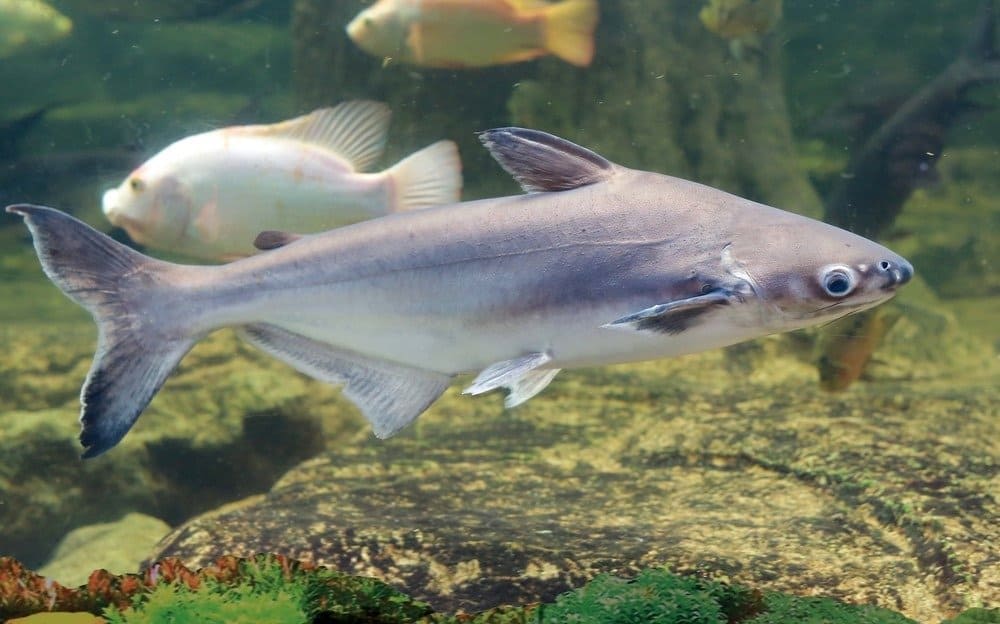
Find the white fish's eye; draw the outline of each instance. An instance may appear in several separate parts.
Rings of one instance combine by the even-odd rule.
[[[825,293],[832,297],[839,298],[849,295],[855,288],[857,283],[853,271],[846,267],[840,266],[826,268],[820,275],[820,284]]]
[[[140,179],[135,177],[129,178],[129,185],[132,191],[137,193],[143,191],[145,188],[145,183]]]

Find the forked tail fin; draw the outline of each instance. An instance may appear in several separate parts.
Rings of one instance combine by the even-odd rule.
[[[172,319],[164,299],[170,296],[169,274],[181,267],[146,257],[66,214],[43,206],[15,205],[7,207],[7,211],[23,217],[33,237],[35,248],[45,274],[68,296],[90,312],[99,328],[98,342],[94,359],[81,391],[81,442],[85,449],[83,458],[95,457],[115,446],[127,432],[178,363],[199,337],[184,330],[183,319]]]

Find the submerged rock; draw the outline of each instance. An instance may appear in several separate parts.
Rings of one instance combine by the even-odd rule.
[[[56,549],[51,560],[38,570],[39,574],[52,578],[67,586],[83,585],[96,565],[117,574],[137,571],[142,560],[161,538],[170,531],[170,526],[157,518],[137,513],[129,513],[117,521],[86,526],[74,530],[65,536]]]
[[[629,576],[651,565],[801,595],[819,594],[897,609],[920,621],[937,621],[968,606],[1000,602],[1000,509],[996,496],[1000,467],[1000,425],[995,367],[972,379],[941,378],[918,371],[913,380],[882,378],[834,396],[819,391],[809,359],[793,356],[781,338],[746,344],[729,357],[722,351],[647,364],[563,373],[545,393],[521,408],[503,413],[497,397],[475,400],[458,396],[459,383],[408,432],[388,441],[358,440],[300,465],[283,477],[268,494],[193,519],[164,540],[152,557],[176,556],[196,567],[223,553],[278,552],[352,573],[378,577],[441,610],[481,610],[500,604],[547,600],[606,571]]]
[[[78,434],[79,390],[93,355],[94,333],[92,326],[58,323],[48,327],[9,325],[0,331],[0,347],[9,356],[0,360],[0,515],[0,553],[13,555],[33,566],[42,565],[62,537],[77,527],[116,520],[130,511],[149,514],[174,525],[202,511],[267,490],[289,467],[320,452],[340,435],[360,429],[361,421],[333,388],[315,382],[256,352],[225,331],[196,346],[119,447],[97,460],[81,461]],[[108,551],[106,560],[90,560],[90,568],[109,565],[117,555]]]

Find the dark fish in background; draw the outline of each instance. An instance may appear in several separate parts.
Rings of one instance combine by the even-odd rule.
[[[27,136],[41,126],[50,112],[66,103],[61,102],[46,104],[0,124],[0,204],[22,200],[26,197],[44,198],[48,201],[56,198],[67,189],[75,189],[88,180],[119,175],[120,171],[132,169],[142,160],[137,148],[122,147],[112,148],[78,149],[43,153],[28,153],[24,148],[24,142]]]
[[[976,105],[969,101],[968,94],[973,87],[1000,81],[1000,59],[996,47],[997,6],[994,0],[983,3],[969,43],[956,60],[932,81],[907,100],[870,137],[852,160],[825,204],[825,221],[870,238],[884,236],[899,214],[905,202],[917,187],[937,180],[935,164],[943,149],[947,132],[962,114],[975,110]],[[828,390],[842,390],[862,376],[872,354],[898,318],[882,310],[863,312],[853,317],[836,321],[825,328],[817,363],[821,386]]]
[[[78,188],[82,181],[112,178],[141,164],[143,155],[137,150],[124,147],[120,148],[86,149],[23,156],[5,162],[0,158],[0,204],[20,201],[27,197],[40,198],[52,198],[65,189]],[[95,204],[98,197],[95,190]],[[4,225],[10,224],[4,220]]]
[[[942,151],[947,132],[960,115],[976,108],[967,98],[972,87],[1000,81],[1000,58],[995,45],[997,10],[995,0],[990,0],[983,5],[970,42],[963,52],[943,72],[904,103],[866,142],[853,158],[825,204],[824,220],[869,238],[878,238],[893,223],[910,195],[918,186],[934,179],[934,166]]]
[[[878,73],[847,85],[847,92],[830,106],[817,118],[811,121],[806,131],[809,136],[819,138],[829,143],[854,149],[858,144],[863,145],[893,113],[899,109],[912,93],[912,80],[892,74]]]
[[[133,0],[104,0],[97,2],[90,0],[62,0],[61,5],[75,13],[88,14],[107,19],[113,19],[125,21],[178,21],[222,17],[234,17],[253,10],[265,2],[262,0],[159,0],[155,2],[137,2]]]
[[[48,104],[34,109],[27,113],[10,120],[0,123],[0,166],[6,161],[14,159],[19,153],[24,137],[39,125],[45,117],[58,104]]]

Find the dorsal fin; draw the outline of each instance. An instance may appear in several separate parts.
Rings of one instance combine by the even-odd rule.
[[[478,137],[497,162],[518,181],[526,192],[559,191],[572,189],[602,181],[614,175],[615,165],[598,154],[564,139],[541,131],[514,127],[506,127],[481,132]]]
[[[259,233],[255,238],[253,242],[254,247],[259,250],[272,250],[286,245],[297,240],[303,236],[298,234],[274,230],[267,230]]]
[[[332,108],[322,108],[305,115],[274,124],[236,127],[224,130],[261,136],[290,138],[318,146],[336,153],[351,163],[355,171],[364,171],[371,167],[381,156],[385,146],[391,112],[387,105],[376,101],[357,100],[344,102]]]

